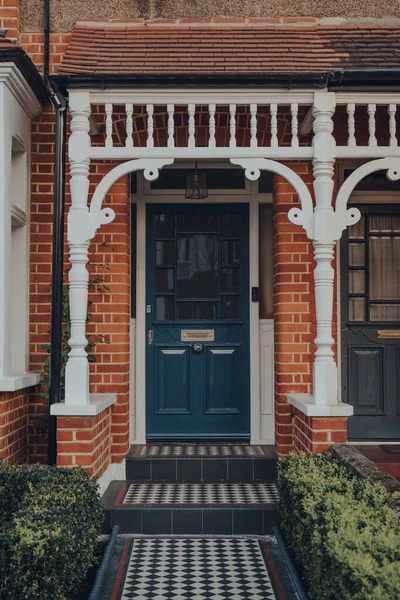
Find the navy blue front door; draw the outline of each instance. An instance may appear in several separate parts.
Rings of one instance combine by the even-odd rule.
[[[147,210],[147,332],[146,381],[147,433],[149,439],[170,439],[249,438],[249,251],[248,236],[249,222],[247,205],[148,205]]]

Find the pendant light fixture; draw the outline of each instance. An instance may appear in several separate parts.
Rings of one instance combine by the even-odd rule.
[[[208,197],[208,193],[206,177],[205,173],[197,170],[197,161],[196,161],[194,170],[187,173],[186,178],[186,183],[185,198],[199,200]]]

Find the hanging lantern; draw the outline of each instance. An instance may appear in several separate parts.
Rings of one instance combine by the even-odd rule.
[[[197,170],[197,163],[196,161],[194,171],[188,172],[186,176],[186,183],[185,198],[198,200],[208,197],[207,182],[205,173]]]

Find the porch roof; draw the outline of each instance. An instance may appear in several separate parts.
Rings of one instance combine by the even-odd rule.
[[[158,22],[78,22],[75,26],[69,45],[59,70],[60,75],[84,74],[89,75],[224,74],[324,73],[341,70],[400,69],[400,25],[366,25],[346,24],[337,26],[315,25],[302,25],[272,26],[253,21],[249,22],[218,25],[214,23],[172,23],[162,24]]]

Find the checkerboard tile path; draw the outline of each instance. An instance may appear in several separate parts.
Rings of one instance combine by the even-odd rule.
[[[125,600],[279,600],[280,596],[276,594],[267,566],[266,557],[262,550],[262,541],[256,538],[159,538],[149,539],[133,539],[125,575],[120,585],[118,598]]]
[[[143,457],[159,458],[164,457],[201,458],[230,457],[263,457],[268,455],[268,449],[261,446],[255,446],[236,444],[175,444],[171,445],[157,444],[149,444],[144,446],[140,450],[140,456]]]
[[[279,499],[277,488],[274,483],[255,483],[133,483],[129,485],[122,501],[122,505],[165,505],[185,504],[190,505],[243,505],[276,504]]]

